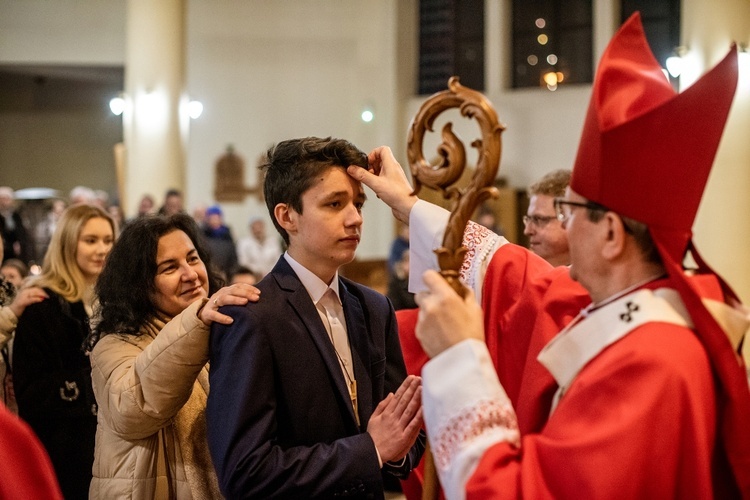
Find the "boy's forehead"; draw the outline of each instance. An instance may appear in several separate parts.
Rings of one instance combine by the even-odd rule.
[[[357,197],[366,197],[362,183],[349,175],[346,171],[346,167],[336,165],[332,165],[320,173],[316,181],[306,191],[314,190],[324,196],[332,196],[342,194],[347,194],[353,190],[353,195]]]

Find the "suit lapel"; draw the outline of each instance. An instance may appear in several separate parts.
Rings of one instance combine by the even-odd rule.
[[[364,312],[360,301],[357,296],[349,292],[343,281],[339,279],[339,289],[347,325],[347,332],[352,353],[352,358],[354,373],[357,383],[357,393],[360,422],[365,425],[373,411],[372,390],[372,383],[370,369],[370,349]]]
[[[342,407],[350,418],[352,425],[356,427],[356,422],[347,385],[336,353],[328,333],[310,296],[293,270],[282,256],[277,263],[273,271],[276,280],[280,287],[287,292],[287,302],[308,331],[325,365],[341,399]],[[348,311],[344,308],[350,340],[352,343]],[[355,362],[354,347],[352,346],[355,369],[355,377],[358,377],[357,360]],[[357,379],[359,394],[363,390],[359,388],[359,379]],[[360,402],[360,420],[362,411],[362,402]]]

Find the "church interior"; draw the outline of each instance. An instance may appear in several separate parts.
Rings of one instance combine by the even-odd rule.
[[[183,190],[186,211],[220,202],[227,222],[236,234],[244,235],[249,217],[266,215],[256,166],[262,153],[275,141],[308,135],[344,137],[365,151],[388,144],[406,169],[407,134],[414,114],[431,93],[445,89],[450,75],[487,96],[505,127],[497,184],[502,196],[491,203],[508,239],[522,243],[527,185],[548,171],[572,166],[589,96],[595,64],[616,28],[632,11],[641,9],[656,57],[682,56],[682,75],[669,77],[677,89],[684,89],[720,59],[734,41],[741,52],[740,85],[694,229],[696,245],[721,275],[729,276],[739,296],[750,301],[750,262],[741,250],[750,244],[750,209],[750,143],[745,139],[750,125],[750,4],[747,0],[634,2],[623,0],[600,0],[570,3],[499,0],[452,2],[433,0],[319,0],[313,1],[207,0],[114,0],[103,2],[92,0],[0,0],[0,184],[14,189],[47,188],[63,196],[78,184],[104,191],[131,217],[144,193],[160,202],[168,188]],[[397,227],[386,205],[371,200],[365,207],[365,230],[351,276],[383,286],[382,266]],[[469,166],[476,159],[470,146],[477,126],[461,115],[449,113],[436,122],[435,132],[448,120],[467,146]],[[188,102],[200,101],[203,111],[198,118],[188,118]],[[440,137],[425,140],[425,157],[433,155]],[[108,103],[118,97],[125,111],[114,115]],[[423,191],[423,197],[442,203],[440,193]],[[225,165],[230,151],[236,166]]]

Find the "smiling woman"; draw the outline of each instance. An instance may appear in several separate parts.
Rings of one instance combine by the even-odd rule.
[[[65,498],[85,498],[88,494],[93,458],[97,408],[91,387],[91,368],[82,346],[89,333],[89,323],[94,301],[94,284],[101,271],[114,239],[114,224],[108,215],[98,207],[83,204],[71,207],[62,215],[45,256],[42,274],[31,283],[43,287],[49,298],[27,307],[19,319],[13,351],[14,385],[20,416],[28,422],[48,451]]]
[[[154,281],[155,291],[153,295],[154,306],[162,313],[171,317],[175,316],[196,300],[207,296],[208,290],[208,279],[206,267],[189,236],[184,231],[176,230],[162,236],[159,240],[156,257],[157,271]]]
[[[197,225],[189,215],[177,214],[170,216],[144,216],[128,224],[123,230],[98,281],[96,289],[99,300],[98,324],[90,339],[93,390],[100,406],[90,498],[219,498],[220,494],[205,440],[205,406],[208,389],[208,349],[209,327],[213,321],[228,323],[232,320],[217,311],[221,305],[242,305],[258,299],[257,289],[250,285],[240,284],[222,288],[217,274],[212,268]]]

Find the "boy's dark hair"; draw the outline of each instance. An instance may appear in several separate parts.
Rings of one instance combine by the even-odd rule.
[[[218,290],[222,284],[217,273],[213,269],[199,229],[193,218],[185,214],[175,214],[171,216],[154,215],[144,216],[134,220],[126,225],[107,258],[106,263],[97,281],[96,292],[99,302],[98,306],[99,320],[87,345],[91,349],[101,336],[113,333],[139,334],[142,327],[153,317],[157,316],[158,312],[151,298],[155,292],[156,260],[159,238],[173,231],[178,230],[184,231],[193,243],[208,272],[209,296]]]
[[[298,213],[303,213],[302,196],[311,186],[315,178],[330,167],[338,167],[345,169],[350,165],[356,165],[368,169],[367,155],[348,141],[341,139],[307,137],[283,141],[269,148],[260,169],[264,172],[264,196],[271,219],[287,245],[289,244],[289,235],[278,223],[274,214],[275,206],[280,203],[286,203]]]

